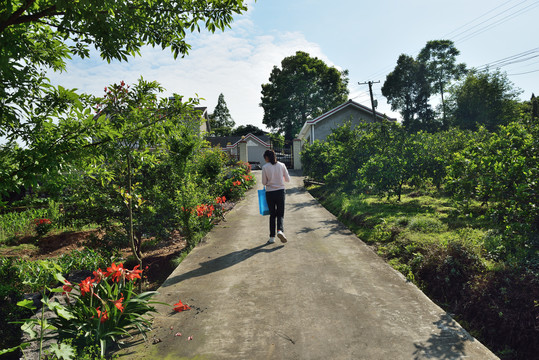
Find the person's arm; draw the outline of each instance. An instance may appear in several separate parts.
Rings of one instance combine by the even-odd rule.
[[[267,178],[267,170],[264,166],[262,169],[262,183],[265,187],[266,186],[268,181]]]
[[[286,182],[290,182],[290,179],[288,171],[285,165],[283,164],[282,166],[284,170],[283,176],[285,181]]]

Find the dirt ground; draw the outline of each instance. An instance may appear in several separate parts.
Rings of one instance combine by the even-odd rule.
[[[86,231],[66,232],[44,236],[36,241],[35,237],[25,237],[17,240],[18,246],[10,246],[0,247],[0,256],[24,258],[34,260],[38,260],[58,257],[74,250],[83,250],[88,242],[91,235],[103,236],[98,229]],[[160,285],[168,276],[173,271],[175,267],[172,263],[172,259],[179,256],[186,246],[186,240],[180,235],[179,231],[174,231],[169,238],[152,245],[144,247],[143,258],[144,273],[146,277],[145,290],[156,290]],[[131,254],[131,247],[120,248],[121,257],[125,259]],[[223,208],[225,213],[231,210],[235,204],[234,202],[227,202]],[[128,268],[136,264],[125,264]],[[225,221],[224,218],[220,220],[216,220],[216,222]],[[144,241],[151,241],[151,239],[147,239]]]

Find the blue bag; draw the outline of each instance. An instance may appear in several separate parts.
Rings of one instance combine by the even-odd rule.
[[[266,198],[266,192],[265,188],[261,190],[258,190],[258,194],[259,206],[260,215],[269,215],[270,213]]]

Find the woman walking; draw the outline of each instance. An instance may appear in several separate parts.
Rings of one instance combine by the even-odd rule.
[[[290,182],[290,178],[286,166],[282,163],[277,161],[275,153],[273,150],[265,150],[264,157],[266,163],[262,168],[262,182],[266,189],[266,197],[270,213],[270,220],[269,224],[270,232],[270,237],[268,241],[270,244],[275,242],[276,228],[275,222],[277,221],[277,237],[284,243],[288,241],[284,233],[284,224],[285,192],[285,186],[284,182]]]

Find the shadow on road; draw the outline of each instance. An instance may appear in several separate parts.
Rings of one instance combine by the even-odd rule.
[[[250,249],[245,249],[233,252],[208,261],[200,263],[200,267],[196,269],[180,275],[169,278],[163,283],[162,287],[167,287],[188,279],[202,276],[228,268],[237,264],[259,253],[270,253],[282,249],[284,245],[277,246],[272,248],[264,248],[269,245],[266,243]]]
[[[427,359],[433,358],[441,360],[448,360],[459,359],[466,357],[465,348],[465,343],[469,341],[473,341],[475,340],[448,315],[446,314],[441,316],[440,320],[433,323],[435,325],[442,331],[432,334],[429,339],[424,342],[414,343],[416,349],[414,352],[414,360]]]

